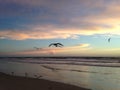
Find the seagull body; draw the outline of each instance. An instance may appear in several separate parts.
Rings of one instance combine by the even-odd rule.
[[[63,47],[64,45],[60,43],[52,43],[48,46],[50,47],[52,46],[59,47]]]

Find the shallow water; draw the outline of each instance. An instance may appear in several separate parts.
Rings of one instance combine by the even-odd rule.
[[[1,58],[0,61],[0,71],[5,73],[13,75],[29,77],[38,78],[42,78],[50,80],[55,81],[72,84],[75,85],[82,87],[87,88],[94,90],[120,90],[120,67],[119,59],[96,59],[75,58]]]

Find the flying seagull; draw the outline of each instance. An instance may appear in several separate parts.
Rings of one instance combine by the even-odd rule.
[[[109,37],[108,42],[110,42],[111,38],[110,39]]]
[[[52,46],[59,47],[63,47],[64,45],[60,43],[52,43],[48,46],[50,47]]]
[[[34,47],[36,50],[40,50],[42,48]]]

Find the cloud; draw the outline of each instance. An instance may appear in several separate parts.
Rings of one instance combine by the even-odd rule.
[[[37,49],[39,50],[33,49],[26,50],[14,52],[8,52],[4,53],[0,52],[0,55],[3,56],[5,55],[10,56],[40,56],[49,55],[47,56],[54,55],[59,55],[63,54],[63,55],[67,54],[68,55],[77,51],[77,52],[82,53],[87,50],[89,50],[93,47],[90,46],[90,44],[78,44],[78,45],[63,47],[61,48],[57,47],[59,48],[55,47],[48,47]]]
[[[92,46],[90,44],[84,43],[82,44],[80,44],[72,46],[67,47],[62,50],[62,52],[72,53],[74,55],[75,52],[79,53],[78,54],[88,51],[92,49]]]
[[[63,55],[68,56],[74,56],[72,55],[79,56],[98,56],[96,55],[101,56],[111,56],[109,55],[114,56],[119,56],[120,52],[120,48],[111,48],[103,49],[105,48],[101,49],[97,49],[93,48],[90,44],[86,43],[82,43],[80,44],[79,44],[71,46],[66,46],[61,48],[51,47],[45,47],[38,50],[34,49],[30,49],[21,51],[13,52],[5,52],[7,53],[0,52],[0,56],[55,56],[53,55],[58,56],[56,55],[61,56],[59,55],[65,56]]]
[[[110,33],[112,35],[120,35],[120,17],[119,19],[120,13],[120,5],[119,7],[120,2],[117,0],[91,0],[92,1],[86,0],[62,0],[60,1],[48,0],[2,0],[0,2],[1,3],[0,8],[1,6],[0,13],[1,13],[0,17],[2,17],[1,25],[5,25],[4,29],[0,28],[0,39],[8,39],[17,40],[36,39],[54,39],[58,38],[62,39],[71,38],[75,39],[79,38],[80,35],[85,35],[106,34]],[[12,26],[15,28],[8,28],[7,25],[10,24],[11,26],[11,23],[19,26],[21,27]],[[13,17],[12,18],[12,19],[9,18]],[[18,17],[20,18],[15,18]],[[4,21],[5,23],[2,22]],[[22,30],[21,28],[22,25]]]
[[[34,49],[31,49],[19,51],[11,52],[0,52],[0,56],[39,56],[50,55],[54,55],[55,54],[54,49],[44,48],[42,48],[38,50]]]
[[[74,46],[67,46],[68,47],[56,48],[56,47],[51,47],[49,48],[49,47],[48,48],[46,47],[46,48],[42,48],[42,49],[35,51],[33,50],[33,51],[30,51],[30,53],[34,54],[34,53],[39,53],[39,54],[48,54],[48,55],[54,55],[54,54],[64,54],[64,53],[68,52],[68,55],[70,52],[73,53],[74,51],[86,51],[86,50],[90,50],[92,48],[90,45],[90,44],[87,44],[85,43],[85,44],[74,45]],[[27,52],[25,51],[28,54],[29,50]],[[34,52],[33,51],[34,51]]]
[[[63,39],[70,38],[75,39],[79,37],[81,35],[89,35],[102,34],[106,34],[110,33],[112,36],[112,34],[119,35],[120,35],[120,34],[119,30],[120,26],[117,26],[109,28],[103,27],[98,27],[94,28],[92,27],[90,28],[86,27],[89,29],[84,28],[86,29],[71,27],[66,27],[62,28],[50,25],[46,25],[44,26],[39,26],[33,27],[28,30],[4,30],[0,31],[0,35],[2,38],[0,39],[7,39],[18,40],[33,39],[57,39],[55,38]]]

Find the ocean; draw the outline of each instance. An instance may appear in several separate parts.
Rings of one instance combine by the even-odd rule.
[[[1,57],[0,60],[0,72],[1,72],[12,75],[19,76],[36,78],[41,79],[41,78],[44,79],[70,84],[82,87],[91,89],[92,90],[120,90],[120,58],[116,57]]]

